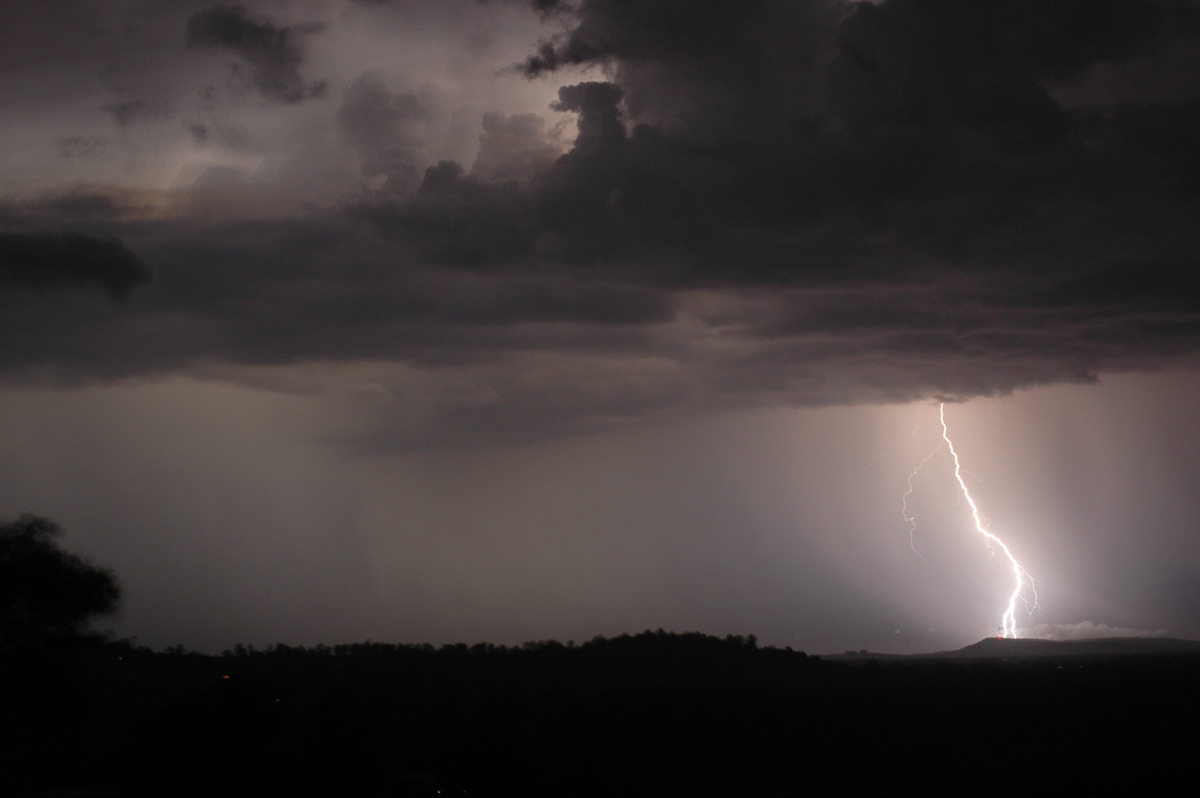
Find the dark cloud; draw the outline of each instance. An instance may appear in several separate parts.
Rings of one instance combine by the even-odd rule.
[[[327,86],[324,81],[306,84],[300,74],[304,58],[294,29],[275,25],[252,18],[243,6],[219,5],[194,14],[186,22],[186,40],[188,47],[225,49],[234,51],[250,68],[250,82],[264,97],[293,104],[323,94]]]
[[[368,71],[357,78],[344,93],[343,102],[338,112],[338,122],[343,135],[361,157],[364,176],[384,176],[384,189],[389,192],[407,194],[416,188],[427,160],[422,126],[430,117],[428,103],[415,92],[392,93],[388,88],[382,75],[376,71]]]
[[[91,284],[104,290],[114,300],[126,297],[133,288],[150,280],[151,274],[145,263],[116,238],[95,236],[76,233],[0,233],[0,283],[11,288],[50,288],[80,284]]]
[[[534,114],[517,114],[509,116],[499,112],[488,112],[483,115],[482,124],[483,131],[479,136],[479,149],[471,170],[472,175],[489,182],[503,182],[513,180],[527,180],[544,172],[555,162],[560,154],[559,149],[547,139],[544,119]]]
[[[931,1],[857,6],[839,30],[837,58],[831,68],[830,101],[845,123],[859,128],[904,125],[945,136],[967,130],[991,137],[993,145],[1005,150],[1055,147],[1074,135],[1075,122],[1046,92],[1046,81],[1069,79],[1098,64],[1126,60],[1152,46],[1167,33],[1162,30],[1168,4],[1144,0],[1110,0],[1100,3],[1040,3],[1012,0],[968,8],[952,3]]]
[[[1054,3],[1039,3],[1032,0],[1024,0],[1015,4],[1015,10],[998,21],[1003,26],[995,33],[1014,32],[1017,47],[1026,54],[1037,73],[1060,79],[1074,75],[1096,63],[1127,60],[1145,50],[1157,35],[1178,35],[1186,27],[1194,27],[1196,8],[1188,3],[1162,2],[1155,0],[1104,0],[1100,3],[1081,0],[1060,0]]]
[[[374,221],[384,236],[413,243],[421,254],[436,263],[468,268],[526,267],[531,259],[565,262],[593,261],[613,249],[608,236],[621,234],[605,213],[612,191],[617,187],[626,135],[617,106],[622,93],[614,84],[592,82],[561,88],[555,110],[579,112],[579,136],[572,150],[556,160],[530,181],[504,180],[487,158],[493,158],[505,169],[503,145],[492,143],[507,123],[499,116],[485,118],[483,166],[476,174],[467,175],[460,164],[446,160],[428,168],[414,197],[400,199],[369,197],[351,204],[354,215]],[[514,149],[529,151],[528,140]],[[545,149],[532,148],[547,161]]]
[[[649,345],[655,326],[669,322],[675,313],[669,296],[658,289],[597,275],[493,273],[428,268],[407,245],[380,242],[359,226],[310,219],[292,222],[247,222],[164,226],[154,221],[121,223],[140,255],[155,265],[156,279],[115,310],[77,297],[65,301],[52,295],[0,295],[0,366],[9,379],[34,376],[69,382],[166,373],[204,362],[243,366],[277,366],[307,362],[392,361],[432,368],[481,364],[510,353],[536,350],[616,353]],[[26,284],[35,277],[19,272]]]
[[[103,105],[103,107],[118,127],[125,128],[137,123],[159,120],[171,116],[175,110],[167,100],[155,100],[135,99]]]
[[[539,48],[522,66],[533,77],[568,65],[607,64],[618,85],[566,88],[556,109],[580,112],[580,140],[536,183],[529,206],[539,212],[538,252],[605,264],[606,269],[688,289],[775,286],[740,319],[722,318],[722,333],[743,335],[748,361],[724,363],[733,376],[721,383],[750,397],[760,389],[788,402],[910,398],[924,393],[983,394],[1164,362],[1200,346],[1200,309],[1190,300],[1198,239],[1189,216],[1197,211],[1197,167],[1190,140],[1197,101],[1065,109],[1049,93],[1051,85],[1102,64],[1147,56],[1172,36],[1184,35],[1194,5],[1139,2],[1081,4],[995,3],[985,9],[935,1],[856,5],[844,18],[831,4],[761,2],[731,6],[654,2],[636,6],[589,0],[579,4],[572,30]],[[824,20],[800,37],[791,35],[801,21]],[[806,373],[821,373],[816,392]]]
[[[48,194],[36,201],[0,203],[0,224],[10,233],[41,235],[50,230],[69,230],[95,238],[107,240],[123,233],[124,220],[152,216],[168,207],[174,199],[162,193],[80,183],[65,191]]]
[[[551,106],[553,110],[579,112],[578,137],[575,146],[576,150],[595,150],[613,146],[625,138],[625,131],[617,105],[623,97],[623,91],[619,86],[605,82],[589,82],[563,87],[559,91],[559,100]]]
[[[610,0],[590,0],[562,10],[577,23],[564,34],[544,42],[517,68],[532,77],[546,75],[563,67],[598,64],[610,67],[625,94],[627,107],[634,120],[654,123],[675,132],[688,131],[692,137],[731,140],[811,117],[819,66],[826,59],[843,5],[825,0],[753,0],[735,5],[667,0],[633,4]]]
[[[562,88],[555,111],[578,113],[579,138],[572,149],[526,185],[495,185],[450,163],[431,169],[411,202],[357,204],[355,212],[377,223],[384,235],[423,245],[422,257],[455,267],[582,266],[614,279],[641,281],[675,293],[686,306],[692,292],[732,293],[733,299],[697,316],[715,336],[679,346],[665,334],[650,346],[671,362],[705,365],[685,373],[712,402],[818,404],[847,401],[900,401],[931,395],[988,395],[1055,381],[1089,381],[1100,371],[1135,369],[1186,355],[1200,345],[1200,309],[1189,299],[1197,236],[1188,218],[1196,206],[1194,158],[1184,144],[1191,112],[1179,107],[1120,106],[1081,113],[1059,107],[1042,86],[1028,56],[997,51],[996,32],[971,20],[947,18],[962,40],[932,35],[940,6],[911,3],[893,11],[916,16],[921,24],[882,24],[866,9],[846,19],[822,69],[823,90],[796,98],[797,106],[767,126],[730,130],[726,108],[712,107],[707,81],[727,82],[731,76],[672,69],[661,87],[652,87],[655,28],[644,29],[635,71],[615,54],[617,75],[631,74],[639,91],[664,91],[686,78],[695,85],[678,100],[686,124],[639,123],[622,85],[592,82]],[[711,18],[713,40],[749,41],[768,14]],[[662,30],[664,60],[694,57],[672,30]],[[892,64],[864,54],[864,40],[891,54]],[[1095,47],[1096,58],[1137,48]],[[658,394],[674,402],[696,394],[683,390]],[[1045,73],[1064,74],[1064,61]]]
[[[516,264],[519,258],[534,255],[534,222],[526,192],[513,183],[487,183],[465,174],[462,166],[455,161],[443,161],[427,168],[415,197],[393,201],[369,199],[351,206],[351,212],[376,224],[382,234],[391,239],[411,244],[420,256],[440,264],[471,268],[489,268]]]
[[[620,14],[621,4],[597,0],[580,4],[576,27],[550,46],[553,58],[530,57],[526,71],[539,75],[564,64],[610,63],[624,96],[623,107],[632,125],[629,145],[600,178],[619,184],[615,201],[632,205],[628,223],[649,217],[690,234],[699,226],[735,233],[725,244],[752,248],[730,277],[836,280],[882,269],[898,275],[916,256],[982,268],[971,243],[995,237],[1024,240],[1036,252],[1039,235],[1055,238],[1053,216],[1076,220],[1139,181],[1161,202],[1159,176],[1144,170],[1129,148],[1137,143],[1126,119],[1167,113],[1143,107],[1088,115],[1059,107],[1042,83],[1101,61],[1132,56],[1157,40],[1162,5],[1143,2],[1112,3],[1073,26],[1073,3],[1047,14],[1045,4],[995,3],[982,10],[939,1],[860,4],[842,21],[825,16],[827,34],[809,33],[810,46],[789,62],[771,32],[789,7],[819,19],[828,4],[758,2],[740,6],[702,5],[663,2],[641,3],[631,15]],[[783,76],[803,83],[810,72],[817,93],[763,94]],[[1176,112],[1174,121],[1151,126],[1169,138],[1188,114]],[[1062,41],[1074,55],[1049,56],[1049,41]],[[1176,145],[1161,152],[1174,165],[1187,158]],[[755,124],[762,111],[745,112],[747,102],[769,111],[770,124]],[[651,103],[637,98],[671,91],[675,98]],[[704,215],[702,226],[681,222],[691,214]],[[848,233],[868,234],[874,244],[852,240]],[[675,122],[663,119],[663,107],[675,108]]]
[[[1106,93],[1094,75],[1137,61],[1140,74],[1193,35],[1187,21],[1196,4],[1121,0],[1095,6],[997,1],[980,8],[936,0],[894,0],[876,5],[762,0],[740,4],[588,1],[541,5],[567,27],[524,62],[526,74],[548,78],[564,67],[604,66],[611,81],[567,81],[548,110],[574,121],[579,135],[565,152],[540,116],[480,110],[479,149],[472,167],[431,156],[437,121],[433,90],[403,90],[380,72],[354,72],[332,123],[364,179],[358,192],[292,220],[251,221],[271,196],[270,183],[246,167],[214,164],[190,182],[186,202],[196,218],[122,222],[122,238],[156,266],[157,279],[117,316],[90,309],[46,326],[20,315],[25,343],[3,361],[15,368],[48,363],[82,373],[159,373],[202,361],[247,366],[374,361],[413,366],[439,385],[446,373],[496,400],[469,424],[451,411],[428,435],[495,424],[529,432],[555,417],[554,429],[569,430],[572,418],[631,417],[672,408],[902,401],[924,397],[985,395],[1193,359],[1200,348],[1200,307],[1195,303],[1200,202],[1200,91],[1174,74],[1171,93],[1136,102]],[[241,10],[220,7],[192,16],[201,43],[275,52],[299,85],[299,55],[287,29],[253,21]],[[93,191],[43,205],[38,220],[68,217],[99,224],[123,217]],[[198,121],[187,128],[198,143],[216,143],[218,128]],[[579,391],[593,376],[612,389]],[[1068,81],[1074,101],[1060,100]]]
[[[82,218],[108,218],[120,216],[125,209],[116,197],[108,194],[83,190],[79,190],[48,201],[48,208],[57,216],[63,216],[75,219]]]
[[[559,8],[562,4],[562,0],[529,0],[533,8],[537,11],[543,14],[547,14]]]
[[[190,136],[194,143],[200,146],[213,146],[232,149],[236,148],[246,143],[249,137],[247,130],[240,126],[225,122],[184,121],[183,126]]]
[[[100,135],[81,135],[61,138],[57,141],[58,147],[58,157],[67,160],[84,160],[94,158],[99,155],[112,144],[107,137]]]

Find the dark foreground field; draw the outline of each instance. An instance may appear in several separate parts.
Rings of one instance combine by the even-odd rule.
[[[568,646],[546,642],[517,648],[398,646],[371,643],[311,649],[238,650],[222,656],[150,651],[125,644],[94,644],[2,654],[7,744],[0,746],[0,795],[217,795],[728,796],[831,794],[918,790],[925,794],[1012,795],[1014,791],[1145,790],[1200,779],[1200,652],[1139,647],[1008,646],[992,640],[968,649],[976,656],[819,658],[755,645],[753,639],[646,633]]]

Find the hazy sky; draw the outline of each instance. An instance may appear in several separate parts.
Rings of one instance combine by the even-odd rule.
[[[973,527],[937,424],[939,400],[979,507],[1038,582],[1041,609],[1017,616],[1024,634],[1200,633],[1200,425],[1194,417],[1200,394],[1200,4],[1191,0],[888,0],[884,2],[639,0],[255,0],[237,5],[141,0],[50,0],[4,6],[0,29],[0,518],[38,512],[67,527],[66,545],[114,568],[126,588],[118,634],[211,650],[247,643],[578,640],[651,628],[746,635],[819,653],[850,648],[914,651],[962,645],[995,633],[1011,581]]]

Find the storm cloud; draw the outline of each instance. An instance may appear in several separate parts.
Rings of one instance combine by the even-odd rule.
[[[243,6],[235,5],[218,5],[194,14],[186,21],[186,40],[188,47],[225,49],[234,52],[250,69],[249,81],[265,98],[292,103],[319,96],[326,90],[323,80],[307,85],[299,74],[304,58],[295,30],[252,17]]]
[[[151,274],[145,263],[116,238],[91,236],[78,233],[0,233],[0,284],[10,288],[55,288],[76,285],[90,285],[105,291],[113,300],[125,298],[133,288],[150,280]]]
[[[96,242],[117,231],[132,257],[155,265],[156,280],[112,315],[22,316],[23,349],[0,354],[0,362],[91,379],[88,363],[103,363],[103,375],[164,375],[200,362],[243,368],[375,362],[371,382],[396,393],[395,374],[419,372],[440,385],[439,368],[494,395],[493,423],[531,432],[545,417],[589,419],[606,413],[572,389],[584,369],[617,381],[629,396],[608,395],[613,418],[708,408],[906,401],[931,396],[963,398],[1193,361],[1200,344],[1197,272],[1200,102],[1179,50],[1197,41],[1195,4],[1121,0],[1087,5],[999,0],[976,9],[937,0],[852,4],[763,0],[738,4],[584,2],[533,4],[560,32],[528,44],[524,61],[495,64],[491,75],[545,82],[570,72],[538,114],[471,102],[452,118],[475,117],[476,155],[462,162],[438,157],[451,89],[413,83],[367,63],[326,94],[302,78],[302,38],[334,22],[277,24],[242,6],[208,7],[182,19],[188,49],[225,49],[240,58],[261,96],[288,104],[309,100],[329,131],[296,151],[346,171],[339,190],[295,216],[247,215],[285,200],[295,182],[277,167],[214,164],[157,206],[173,209],[163,218],[79,206],[78,198],[113,196],[87,187],[8,205],[14,230],[71,221]],[[1172,69],[1170,87],[1137,102],[1109,90],[1122,69],[1142,71],[1157,59]],[[122,127],[171,105],[164,99],[103,106]],[[184,126],[194,144],[208,146],[218,125],[264,137],[232,116]],[[88,279],[121,297],[136,286],[60,265],[54,279]],[[358,12],[381,21],[414,11],[403,4],[360,4]],[[113,339],[123,343],[111,356],[58,358]],[[33,268],[11,266],[5,279],[30,283]],[[653,383],[621,374],[661,364]],[[292,160],[295,175],[313,166]]]

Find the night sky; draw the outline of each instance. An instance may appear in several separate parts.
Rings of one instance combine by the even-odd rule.
[[[0,34],[0,520],[36,512],[67,528],[63,545],[115,570],[126,592],[116,634],[215,652],[234,644],[568,640],[652,629],[745,635],[819,654],[853,648],[913,653],[961,646],[997,632],[1011,574],[974,529],[938,425],[939,402],[978,507],[1037,581],[1040,609],[1017,613],[1022,636],[1200,635],[1200,144],[1200,4],[1191,0],[895,0],[871,4],[810,0],[253,0],[238,5],[140,0],[49,0],[4,5]]]

